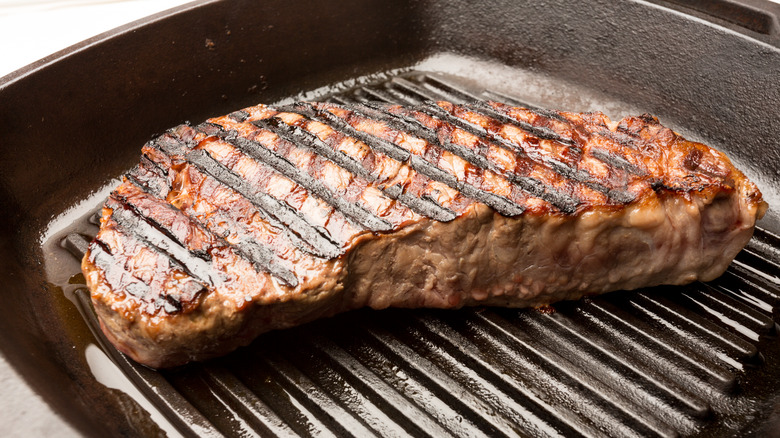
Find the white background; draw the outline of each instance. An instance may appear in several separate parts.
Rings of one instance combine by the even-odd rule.
[[[0,78],[26,65],[93,36],[138,19],[190,2],[192,0],[0,0]]]

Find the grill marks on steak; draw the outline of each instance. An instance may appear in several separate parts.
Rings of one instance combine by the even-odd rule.
[[[665,196],[677,196],[702,209],[718,197],[730,197],[724,208],[727,225],[706,224],[713,233],[724,227],[750,229],[766,208],[757,189],[717,151],[681,138],[649,116],[626,118],[614,125],[601,113],[582,114],[517,108],[494,102],[476,102],[464,105],[430,101],[413,108],[369,103],[346,106],[303,102],[277,108],[260,105],[217,118],[195,127],[181,125],[144,145],[140,164],[130,172],[105,204],[100,231],[82,263],[105,334],[124,352],[151,366],[168,366],[229,351],[261,333],[363,305],[380,308],[390,305],[452,307],[482,302],[529,306],[589,293],[587,283],[567,287],[568,272],[559,280],[561,292],[545,301],[538,279],[525,281],[522,272],[512,274],[517,287],[532,298],[511,300],[507,285],[463,278],[477,286],[468,298],[427,283],[429,276],[414,274],[420,288],[441,296],[364,295],[371,286],[356,280],[351,293],[345,278],[360,274],[363,267],[354,262],[355,248],[375,248],[393,261],[442,256],[414,252],[425,245],[436,247],[420,230],[473,217],[465,226],[487,222],[493,210],[504,218],[492,220],[497,236],[528,221],[528,230],[549,231],[541,224],[546,218],[568,232],[575,228],[599,229],[587,215],[601,214],[619,223],[622,209],[650,204],[648,220],[627,212],[631,224],[659,223]],[[551,261],[575,271],[589,243],[575,242],[576,249],[555,243]],[[748,224],[730,223],[748,214],[733,212],[737,197],[747,197],[753,215]],[[408,258],[387,242],[397,234],[412,243]],[[528,244],[522,239],[493,255],[510,267],[513,255],[502,252]],[[176,336],[196,341],[194,345],[177,344]],[[404,275],[394,266],[385,268],[389,275]],[[615,279],[615,287],[637,287]],[[453,266],[454,271],[470,270],[470,266]],[[611,289],[600,284],[593,293]]]

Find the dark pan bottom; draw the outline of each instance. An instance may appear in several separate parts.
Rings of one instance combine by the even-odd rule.
[[[760,228],[723,277],[709,283],[615,293],[591,299],[561,303],[546,311],[478,308],[455,311],[409,310],[357,311],[289,330],[263,335],[250,346],[223,358],[159,372],[134,364],[103,341],[76,263],[96,229],[93,211],[58,234],[59,245],[49,244],[47,265],[61,268],[56,277],[69,282],[58,285],[78,308],[103,350],[85,340],[83,347],[92,373],[100,382],[127,394],[127,413],[150,434],[160,429],[191,436],[301,435],[306,436],[580,436],[728,436],[749,434],[770,435],[780,429],[780,345],[777,328],[780,293],[780,237]],[[602,108],[613,118],[635,110],[626,104],[584,94],[550,95],[544,81],[498,85],[501,79],[409,71],[365,80],[364,85],[306,97],[341,102],[373,100],[412,104],[431,99],[458,101],[488,98],[526,106],[544,101],[559,108],[578,111]],[[452,59],[463,64],[449,73],[468,70],[468,61]],[[447,56],[422,66],[446,62]]]

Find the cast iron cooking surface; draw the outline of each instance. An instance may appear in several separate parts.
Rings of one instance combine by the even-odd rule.
[[[776,327],[780,316],[780,233],[778,184],[780,87],[779,7],[754,0],[698,2],[695,12],[662,0],[515,2],[342,0],[317,4],[287,0],[199,2],[104,35],[0,80],[0,210],[0,276],[6,281],[0,295],[0,351],[53,407],[85,435],[251,436],[255,435],[354,436],[516,436],[704,436],[777,435],[780,430],[780,344]],[[138,161],[141,145],[156,133],[189,119],[194,123],[260,102],[274,103],[302,96],[336,101],[371,100],[412,103],[442,97],[459,102],[477,97],[575,111],[602,110],[612,117],[649,112],[685,136],[721,148],[760,186],[771,207],[750,243],[721,278],[710,283],[619,293],[555,306],[545,311],[483,308],[454,311],[364,310],[261,336],[255,343],[224,358],[159,372],[135,365],[103,341],[87,298],[78,258],[97,229],[93,215],[118,177]]]
[[[75,280],[71,296],[105,352],[131,381],[146,390],[146,398],[178,431],[186,435],[245,436],[257,434],[361,436],[512,436],[517,434],[540,436],[635,436],[716,435],[748,430],[766,414],[767,397],[775,397],[775,388],[763,387],[762,381],[780,379],[776,311],[780,296],[780,238],[761,228],[723,277],[711,283],[614,293],[582,301],[557,304],[541,311],[480,308],[456,311],[362,310],[290,330],[263,335],[252,345],[224,358],[155,373],[128,360],[104,341],[91,307],[88,292]],[[458,102],[492,98],[523,106],[529,103],[493,90],[473,89],[473,80],[414,70],[321,98],[338,103],[373,101],[412,104],[441,99]],[[90,213],[74,225],[76,231],[65,230],[59,247],[79,260],[93,232],[97,218]]]

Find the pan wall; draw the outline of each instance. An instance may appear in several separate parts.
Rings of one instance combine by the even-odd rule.
[[[7,281],[0,295],[0,351],[41,394],[85,433],[95,435],[139,432],[119,399],[93,380],[81,355],[67,347],[89,334],[72,328],[80,316],[46,282],[40,238],[51,220],[120,174],[137,160],[140,145],[160,131],[186,120],[196,121],[258,102],[268,102],[360,76],[413,65],[435,54],[454,53],[541,75],[566,86],[556,95],[556,104],[567,105],[573,96],[594,90],[650,112],[694,138],[710,141],[728,152],[761,187],[771,204],[777,205],[780,126],[777,122],[780,98],[779,49],[742,33],[645,2],[587,2],[349,1],[317,2],[262,1],[205,1],[174,14],[164,14],[149,23],[131,25],[7,77],[0,85],[0,126],[4,127],[0,147],[0,230],[0,274]],[[773,210],[763,227],[778,234],[777,217]],[[65,391],[50,382],[65,382]],[[96,421],[107,416],[114,422]]]

